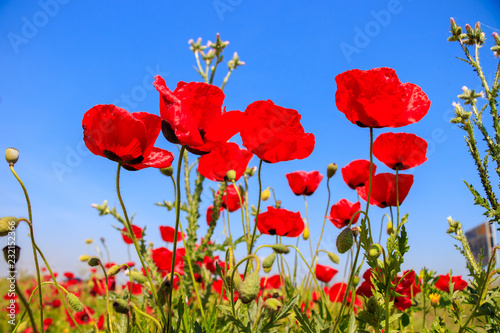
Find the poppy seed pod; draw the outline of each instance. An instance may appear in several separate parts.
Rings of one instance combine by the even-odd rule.
[[[14,246],[10,245],[3,248],[4,258],[6,262],[10,265],[12,263],[9,261],[13,260],[15,264],[16,263],[18,262],[20,256],[20,252],[21,248],[19,246],[15,245]]]
[[[335,174],[337,170],[337,164],[335,163],[329,163],[327,167],[327,176],[328,178],[332,178]]]
[[[351,229],[347,228],[345,228],[338,236],[336,240],[336,244],[338,252],[342,254],[346,252],[352,247],[353,243],[353,233]]]
[[[372,314],[377,312],[378,308],[378,303],[375,297],[372,294],[368,300],[366,304],[366,308],[368,312],[372,313]]]
[[[13,148],[7,148],[5,151],[5,157],[10,166],[12,166],[18,161],[19,157],[19,152],[17,149]]]
[[[238,289],[239,294],[239,298],[244,304],[248,304],[258,296],[260,289],[260,277],[257,271],[249,274],[240,285]]]

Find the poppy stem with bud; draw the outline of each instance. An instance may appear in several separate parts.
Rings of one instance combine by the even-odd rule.
[[[258,220],[260,210],[262,195],[261,171],[263,160],[261,159],[259,163],[258,170],[259,193],[258,203],[255,221],[252,237],[250,240],[250,245],[249,249],[248,254],[251,255],[256,235]],[[249,266],[247,261],[247,263],[244,275],[245,277]]]
[[[24,193],[27,205],[28,211],[28,223],[30,231],[30,236],[34,258],[35,265],[37,277],[37,283],[40,287],[41,283],[41,278],[37,252],[36,251],[36,246],[34,236],[34,232],[32,224],[32,215],[31,204],[27,190],[24,184],[14,169],[14,165],[18,158],[18,153],[15,157],[15,161],[9,161],[8,151],[14,149],[9,147],[6,151],[6,158],[9,163],[10,170],[21,186]],[[44,329],[43,324],[43,313],[44,315],[43,306],[43,301],[42,292],[40,289],[39,294],[40,316],[41,328],[41,332],[43,333]]]

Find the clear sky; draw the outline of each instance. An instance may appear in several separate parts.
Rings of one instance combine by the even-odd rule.
[[[20,149],[20,159],[16,168],[30,192],[37,241],[56,270],[79,270],[84,266],[76,260],[82,253],[95,254],[84,243],[84,239],[105,237],[114,262],[127,261],[127,248],[111,225],[118,225],[111,217],[99,217],[91,205],[107,199],[111,206],[118,205],[114,184],[116,163],[93,155],[83,145],[81,121],[84,113],[94,105],[115,103],[131,111],[145,111],[159,115],[158,94],[152,85],[154,74],[161,74],[172,89],[180,81],[200,81],[192,67],[196,63],[187,43],[192,37],[213,41],[217,32],[231,44],[227,47],[227,58],[236,50],[246,65],[234,73],[225,89],[227,110],[244,110],[252,101],[270,99],[280,106],[299,110],[305,130],[316,135],[316,148],[308,159],[263,166],[263,185],[274,187],[285,208],[304,213],[303,198],[293,196],[284,174],[298,170],[326,172],[327,164],[333,162],[342,167],[354,159],[369,158],[369,131],[351,124],[335,107],[336,75],[352,68],[367,69],[384,66],[394,68],[402,82],[411,82],[420,86],[432,102],[430,111],[419,123],[395,130],[415,133],[428,141],[428,162],[409,171],[415,175],[415,183],[401,209],[411,215],[407,226],[411,248],[403,267],[419,270],[423,265],[443,274],[451,270],[466,275],[465,262],[453,246],[455,241],[446,234],[446,218],[451,215],[469,229],[484,221],[481,208],[472,205],[472,198],[462,179],[479,186],[478,178],[463,139],[463,132],[450,123],[452,106],[463,85],[480,90],[479,82],[470,68],[455,57],[463,55],[457,44],[447,42],[450,16],[461,25],[482,21],[488,44],[482,50],[482,62],[491,74],[495,63],[489,48],[492,44],[491,32],[500,30],[500,3],[496,1],[413,1],[409,0],[371,1],[248,1],[243,0],[177,1],[75,1],[65,0],[11,1],[0,2],[0,141],[2,149],[13,147]],[[124,172],[122,179],[123,196],[129,211],[136,212],[135,224],[148,227],[148,239],[163,247],[157,226],[174,224],[174,215],[152,204],[164,200],[173,200],[172,184],[154,168],[136,172]],[[0,172],[0,215],[27,216],[26,204],[21,190],[5,163]],[[326,177],[317,192],[308,198],[312,239],[317,241],[326,206]],[[343,198],[356,201],[356,193],[345,185],[339,173],[332,179],[332,204]],[[16,238],[23,249],[21,268],[30,269],[32,260],[27,227],[22,224]],[[328,221],[322,248],[333,249],[338,230]],[[211,196],[209,190],[203,197],[200,235],[205,229],[205,210]],[[178,154],[177,149],[160,135],[156,145]],[[370,209],[376,229],[385,210]],[[258,196],[256,178],[251,183],[251,200],[255,205]],[[379,172],[389,172],[388,168],[376,161]],[[222,226],[217,226],[216,238],[223,239]],[[215,188],[216,184],[207,180],[204,186]],[[215,81],[220,85],[225,68]],[[272,243],[273,237],[263,236],[262,240]],[[231,220],[239,221],[239,213],[234,213]],[[5,246],[6,238],[1,238],[0,247]],[[249,165],[258,165],[255,157]],[[236,234],[239,223],[233,222]]]

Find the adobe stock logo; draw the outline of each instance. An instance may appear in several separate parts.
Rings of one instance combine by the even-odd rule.
[[[31,40],[37,36],[40,29],[44,27],[49,23],[50,19],[56,16],[59,12],[60,6],[69,3],[70,0],[39,0],[38,4],[41,10],[37,11],[29,18],[25,16],[21,17],[22,25],[20,33],[8,32],[7,37],[16,55],[19,51],[20,44],[28,44],[30,40]]]
[[[224,20],[224,13],[228,11],[233,11],[235,7],[240,5],[241,4],[243,0],[214,0],[212,3],[213,7],[217,14],[221,22]]]
[[[352,59],[352,55],[361,53],[361,50],[365,48],[370,44],[372,39],[376,37],[381,33],[382,29],[390,24],[393,16],[402,12],[403,8],[399,0],[389,0],[386,9],[382,9],[378,11],[371,10],[370,14],[373,19],[366,23],[363,28],[356,26],[353,29],[355,33],[353,40],[353,45],[342,41],[339,46],[347,62],[350,63]]]

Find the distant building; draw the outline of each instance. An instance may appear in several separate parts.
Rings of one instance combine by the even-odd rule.
[[[492,253],[492,251],[496,243],[496,234],[494,230],[492,225],[486,220],[485,222],[474,228],[466,232],[465,234],[470,245],[471,251],[475,258],[477,262],[483,266],[487,265]],[[482,256],[482,262],[478,259]]]

